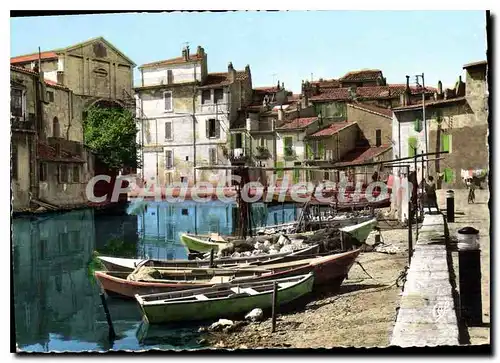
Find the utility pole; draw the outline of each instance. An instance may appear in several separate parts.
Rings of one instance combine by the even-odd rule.
[[[426,120],[425,103],[425,82],[424,73],[421,74],[415,76],[416,80],[417,86],[419,86],[419,80],[421,77],[422,81],[422,116],[424,129],[425,151],[425,153],[428,153],[428,139],[427,124]],[[427,175],[429,172],[429,164],[427,160],[426,163]]]

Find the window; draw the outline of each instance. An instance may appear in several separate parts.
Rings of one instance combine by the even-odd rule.
[[[292,147],[293,139],[292,137],[284,137],[284,151],[285,155],[289,155],[292,151]]]
[[[47,100],[50,102],[54,102],[54,92],[50,91],[47,91]]]
[[[166,150],[165,153],[166,162],[165,160],[165,166],[167,169],[171,169],[173,166],[173,151],[171,150]]]
[[[202,93],[202,104],[212,103],[211,102],[211,90],[203,90]]]
[[[187,216],[189,215],[188,210],[189,209],[182,209],[181,214]]]
[[[60,165],[59,170],[59,179],[60,183],[67,183],[68,181],[68,169],[67,165]]]
[[[77,166],[73,166],[72,175],[74,184],[75,183],[79,183],[80,181],[80,166],[76,165]]]
[[[262,147],[266,147],[266,139],[262,137],[260,140],[260,146]]]
[[[216,165],[217,161],[217,149],[215,148],[211,148],[210,147],[209,152],[210,165]]]
[[[381,141],[382,136],[381,133],[381,129],[377,129],[376,132],[376,145],[377,147],[381,146],[382,142]]]
[[[187,161],[189,161],[189,156],[186,156],[185,159]]]
[[[172,122],[166,122],[165,125],[165,140],[171,140],[172,138]]]
[[[417,118],[414,122],[414,130],[419,133],[422,131],[423,125],[422,120],[418,119]]]
[[[164,97],[165,111],[171,111],[173,110],[172,99],[172,92],[170,91],[166,92],[164,92]]]
[[[18,162],[17,149],[17,145],[12,145],[11,158],[12,178],[12,179],[17,180],[18,176],[18,170],[17,166]]]
[[[324,180],[329,180],[330,178],[330,173],[328,172],[324,172]]]
[[[167,70],[167,82],[168,84],[172,84],[173,82],[173,71],[170,69],[171,70]]]
[[[175,232],[174,230],[175,228],[173,224],[169,223],[167,226],[166,237],[167,241],[173,241],[174,239]]]
[[[42,162],[42,163],[39,164],[39,180],[42,181],[46,181],[47,179],[47,164]]]
[[[208,119],[206,125],[207,138],[219,138],[220,136],[220,125],[218,120],[214,119]]]
[[[57,117],[54,117],[53,120],[53,137],[59,138],[60,136],[60,127],[59,122]]]
[[[215,89],[214,92],[214,103],[222,103],[223,101],[223,89]]]
[[[235,148],[238,149],[243,147],[243,140],[242,135],[241,133],[237,133],[236,135],[235,133]]]
[[[24,114],[24,91],[20,89],[12,88],[11,89],[11,112],[12,116],[17,117],[23,118]]]

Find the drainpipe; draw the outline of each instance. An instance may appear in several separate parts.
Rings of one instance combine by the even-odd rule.
[[[192,110],[192,117],[193,137],[193,181],[195,185],[196,183],[196,123],[195,110],[196,90],[196,85],[194,85],[193,88]]]

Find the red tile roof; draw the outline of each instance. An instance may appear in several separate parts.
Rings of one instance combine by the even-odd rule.
[[[38,75],[38,73],[32,70],[22,67],[12,65],[10,66],[11,70],[12,70],[21,72],[34,75]],[[45,82],[45,83],[51,87],[58,88],[66,90],[68,90],[70,89],[63,85],[58,83],[51,80],[46,79]]]
[[[140,68],[149,68],[163,66],[168,65],[172,65],[181,64],[189,62],[195,62],[200,61],[204,58],[196,53],[194,54],[190,54],[189,59],[187,62],[184,57],[178,57],[165,60],[157,61],[144,64],[139,67]]]
[[[366,110],[373,113],[392,119],[393,113],[391,109],[381,107],[374,105],[362,103],[352,103],[354,104],[349,104],[349,106],[360,109]]]
[[[361,99],[377,99],[398,98],[404,91],[407,86],[400,84],[392,84],[385,86],[374,86],[356,87],[355,90],[357,97]],[[350,96],[349,87],[344,87],[342,88],[338,88],[326,89],[319,94],[311,97],[310,100],[313,101],[345,100],[349,100]],[[412,94],[420,94],[422,93],[421,89],[414,87],[410,87]],[[426,93],[433,93],[437,90],[432,87],[426,87]]]
[[[308,136],[313,138],[320,137],[330,136],[335,134],[341,130],[347,127],[353,126],[354,125],[358,123],[356,122],[350,122],[347,121],[343,122],[335,122],[331,124],[327,127],[320,130],[313,134]]]
[[[205,82],[198,88],[202,89],[207,88],[220,87],[225,86],[231,84],[229,77],[229,72],[217,72],[215,73],[209,73],[206,78]],[[235,80],[238,81],[242,81],[248,78],[248,74],[244,71],[236,71],[236,75]]]
[[[40,159],[46,161],[50,161],[57,162],[61,161],[66,162],[83,162],[85,161],[78,156],[72,155],[72,154],[61,149],[61,156],[58,158],[55,148],[47,144],[40,142],[38,145],[38,151]]]
[[[341,166],[361,164],[367,162],[368,162],[377,156],[388,150],[392,149],[392,145],[384,145],[377,147],[373,147],[357,148],[353,150],[347,154],[337,163],[335,163],[335,166]]]
[[[279,91],[279,89],[275,86],[270,86],[268,87],[254,87],[253,90],[254,92],[261,93],[275,93]]]
[[[347,73],[342,77],[338,80],[343,81],[372,81],[377,79],[382,76],[382,71],[378,69],[362,69],[364,70],[352,71]]]
[[[297,118],[284,124],[277,128],[277,130],[290,130],[303,129],[307,127],[317,120],[319,118],[317,117],[309,117],[307,118]]]
[[[45,83],[50,86],[56,88],[64,89],[65,90],[69,90],[69,88],[63,85],[48,79],[44,81],[46,82]]]
[[[443,105],[460,102],[465,101],[466,101],[466,97],[455,97],[455,98],[439,100],[431,101],[426,101],[424,106],[429,107]],[[393,109],[394,112],[399,112],[409,110],[418,109],[422,108],[422,104],[420,101],[419,103],[406,106],[404,106],[398,107]]]
[[[31,62],[39,59],[39,52],[31,54],[12,57],[10,59],[10,63],[13,64],[17,64]],[[46,51],[40,53],[40,58],[46,60],[52,59],[56,59],[58,58],[57,54],[53,51]]]
[[[321,88],[336,88],[340,87],[340,83],[339,80],[335,79],[331,79],[327,80],[321,80],[313,81],[312,80],[311,85],[316,86],[316,85],[320,87]]]

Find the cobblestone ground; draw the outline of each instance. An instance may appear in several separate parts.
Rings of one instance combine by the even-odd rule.
[[[469,333],[471,340],[471,344],[485,344],[490,343],[490,238],[490,211],[488,206],[489,194],[489,190],[476,190],[476,200],[474,204],[467,204],[468,190],[463,189],[461,190],[455,190],[455,223],[449,223],[449,228],[450,236],[456,236],[459,229],[466,226],[471,226],[480,231],[480,239],[479,241],[481,250],[482,296],[483,323],[484,327],[469,327]],[[438,196],[438,203],[442,211],[446,213],[446,191],[440,190]],[[459,278],[458,263],[458,253],[453,252],[453,263],[457,279]]]

